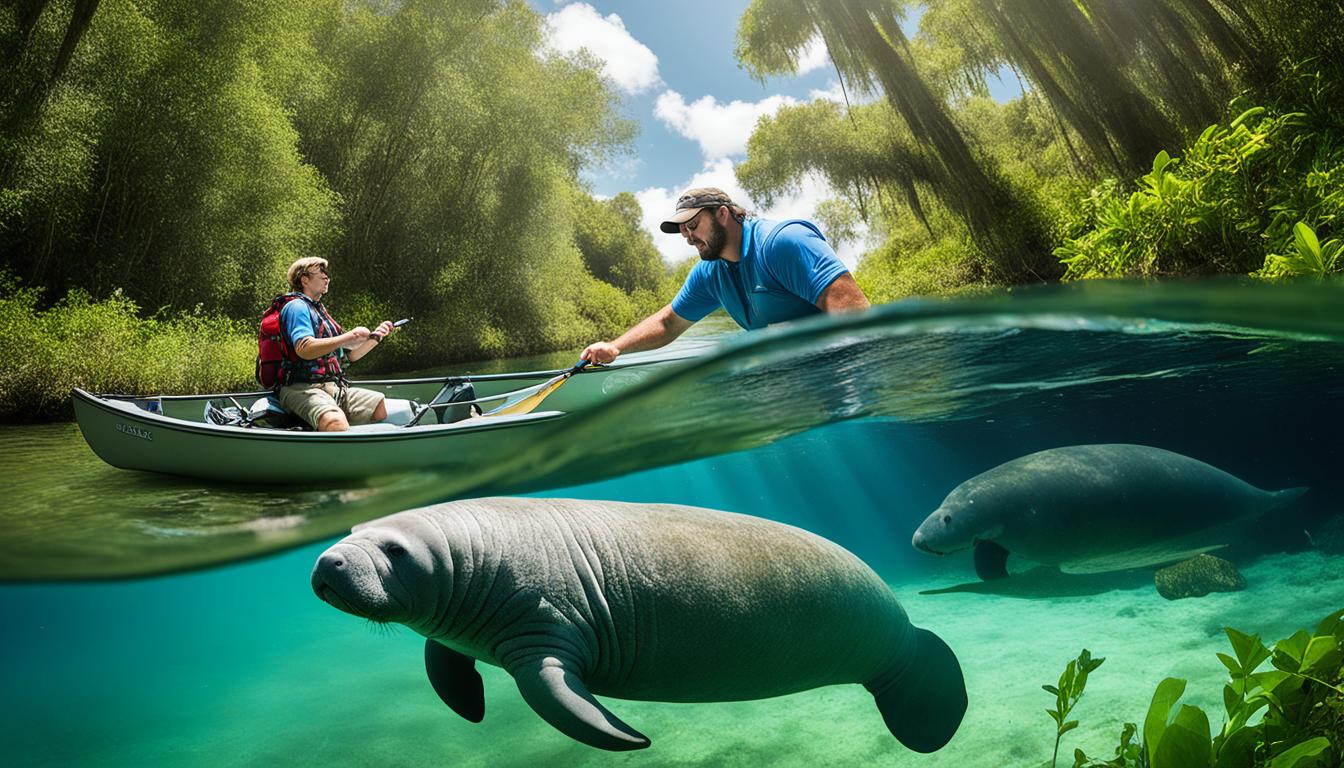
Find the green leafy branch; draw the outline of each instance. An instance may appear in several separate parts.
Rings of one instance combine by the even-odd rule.
[[[1177,704],[1186,689],[1186,681],[1167,677],[1156,688],[1140,733],[1137,724],[1125,723],[1114,757],[1106,760],[1090,758],[1081,749],[1075,750],[1075,768],[1302,768],[1340,765],[1344,740],[1344,691],[1339,682],[1344,673],[1344,609],[1328,616],[1311,633],[1302,630],[1268,648],[1258,636],[1224,628],[1233,652],[1216,654],[1230,675],[1222,690],[1226,717],[1220,730],[1214,735],[1207,715],[1197,707]],[[1082,657],[1068,663],[1059,688],[1068,677],[1072,697],[1066,697],[1053,686],[1044,686],[1067,706],[1049,712],[1057,724],[1056,756],[1060,735],[1078,726],[1076,721],[1063,720],[1083,690],[1074,670],[1087,654]],[[1270,669],[1260,669],[1269,660]]]
[[[1259,274],[1276,277],[1283,276],[1302,276],[1323,277],[1344,268],[1344,261],[1339,258],[1344,250],[1344,243],[1337,239],[1331,239],[1324,243],[1320,242],[1315,231],[1302,220],[1294,225],[1294,251],[1286,255],[1272,254],[1267,258],[1265,267]]]
[[[1067,720],[1068,716],[1082,695],[1087,681],[1088,675],[1104,662],[1104,658],[1092,658],[1089,650],[1084,648],[1077,659],[1069,661],[1055,686],[1043,684],[1042,689],[1056,696],[1055,708],[1045,710],[1055,722],[1057,727],[1052,766],[1056,765],[1060,741],[1065,734],[1079,726],[1078,720]]]

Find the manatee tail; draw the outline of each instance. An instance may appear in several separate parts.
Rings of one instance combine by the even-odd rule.
[[[921,753],[931,753],[945,746],[957,731],[967,707],[967,696],[960,666],[954,653],[935,633],[915,627],[916,641],[911,658],[901,660],[900,670],[894,674],[884,674],[865,686],[873,695],[886,725],[894,737],[908,748]]]

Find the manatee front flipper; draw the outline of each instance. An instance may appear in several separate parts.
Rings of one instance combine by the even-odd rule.
[[[974,564],[977,575],[984,581],[1007,578],[1008,574],[1006,564],[1010,552],[991,540],[976,540],[974,547]]]
[[[935,633],[919,628],[913,628],[916,635],[910,658],[903,657],[892,665],[897,672],[882,675],[864,686],[873,694],[884,721],[892,735],[908,748],[923,753],[931,753],[945,746],[957,731],[967,708],[967,696],[961,668],[953,652]]]
[[[482,722],[484,714],[483,680],[475,668],[475,659],[455,651],[431,639],[427,639],[425,647],[425,663],[428,678],[435,691],[444,703],[463,718],[474,723]]]
[[[524,699],[534,711],[555,728],[573,739],[597,748],[615,751],[641,749],[649,746],[650,740],[623,722],[599,703],[587,689],[584,683],[565,662],[553,656],[528,662],[510,670]]]

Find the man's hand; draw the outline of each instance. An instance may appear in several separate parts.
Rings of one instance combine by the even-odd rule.
[[[612,362],[621,354],[621,350],[615,345],[609,342],[598,342],[588,346],[580,355],[580,358],[594,364],[608,364]]]
[[[380,323],[369,335],[375,340],[380,341],[389,334],[397,330],[392,321],[386,320]]]
[[[593,364],[609,364],[625,351],[638,352],[659,348],[676,339],[694,323],[675,314],[669,304],[643,320],[612,342],[597,342],[589,345],[581,354],[581,358]]]
[[[360,346],[369,338],[370,334],[369,329],[363,326],[359,326],[346,332],[344,335],[347,339],[340,345],[347,349],[354,349]]]

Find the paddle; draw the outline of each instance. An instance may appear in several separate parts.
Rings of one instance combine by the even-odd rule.
[[[516,402],[502,406],[485,414],[487,416],[513,415],[530,413],[548,396],[555,391],[567,380],[590,364],[586,359],[580,359],[572,368],[540,385],[536,391]]]

